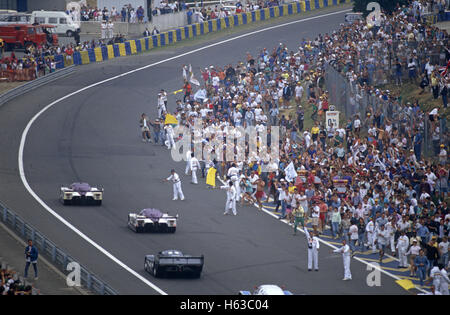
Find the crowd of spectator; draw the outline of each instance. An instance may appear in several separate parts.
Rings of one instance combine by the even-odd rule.
[[[17,295],[33,295],[33,290],[32,286],[25,284],[18,280],[17,273],[14,271],[6,269],[0,269],[0,295],[6,295],[10,296]]]
[[[236,166],[240,171],[239,186],[244,200],[256,201],[261,208],[263,199],[273,201],[280,212],[280,219],[296,220],[300,218],[312,223],[314,229],[321,233],[331,228],[333,236],[346,238],[354,254],[369,249],[378,251],[381,264],[387,252],[400,257],[399,268],[409,268],[411,276],[418,276],[421,286],[434,266],[439,264],[439,270],[448,265],[448,238],[450,231],[450,210],[447,202],[449,172],[448,167],[448,142],[438,137],[438,155],[433,158],[425,158],[421,153],[424,121],[428,119],[432,129],[436,129],[440,111],[446,104],[437,107],[429,113],[424,113],[419,103],[408,104],[377,85],[377,73],[384,80],[398,80],[396,67],[381,67],[385,55],[392,50],[394,41],[404,45],[410,43],[447,47],[448,34],[422,22],[420,18],[420,2],[414,1],[407,7],[398,7],[394,14],[383,18],[379,26],[367,26],[366,21],[358,21],[351,25],[344,25],[333,33],[320,35],[313,40],[304,40],[294,52],[282,44],[272,50],[264,48],[254,56],[248,52],[245,62],[223,67],[211,66],[201,71],[205,86],[193,94],[191,82],[185,81],[184,90],[185,98],[178,101],[175,114],[180,124],[194,131],[196,117],[203,123],[202,143],[204,155],[201,164],[203,177],[212,166],[217,169],[219,177],[229,181],[229,169]],[[346,126],[325,125],[325,113],[342,104],[332,104],[326,86],[327,69],[331,68],[339,70],[343,79],[352,84],[354,89],[365,89],[378,99],[385,101],[380,109],[369,105],[363,113],[355,102],[356,115],[349,117]],[[224,140],[237,131],[231,127],[256,127],[259,146],[257,152],[250,152],[244,161],[226,161],[225,151],[239,153],[238,143],[227,143],[222,149],[214,146],[215,139]],[[415,73],[437,80],[444,88],[448,88],[448,74],[431,61],[431,51],[424,49],[421,56],[411,50],[402,57],[396,52],[399,64],[407,60],[415,65]],[[277,160],[270,159],[270,126],[280,126],[280,154]],[[305,111],[311,112],[312,128],[305,131]],[[156,121],[154,125],[155,143],[164,133]],[[392,115],[407,114],[408,122]],[[267,131],[267,144],[262,140]],[[387,111],[388,104],[396,109]]]
[[[192,8],[188,10],[187,14],[188,20],[188,24],[199,23],[213,19],[222,18],[236,14],[254,11],[260,9],[267,8],[280,5],[281,1],[277,0],[266,1],[260,0],[258,1],[248,1],[245,6],[239,1],[235,3],[235,9],[231,6],[228,7],[224,6],[214,5],[216,6],[205,6],[201,8]]]

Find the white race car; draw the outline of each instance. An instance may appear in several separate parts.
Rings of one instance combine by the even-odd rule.
[[[239,291],[239,295],[294,295],[289,291],[285,290],[276,285],[260,285],[254,290],[253,294],[249,291]]]
[[[164,232],[175,233],[177,224],[178,215],[174,216],[164,213],[157,209],[143,209],[139,214],[133,213],[128,214],[128,227],[137,233],[146,232]]]
[[[61,202],[65,205],[88,205],[90,204],[99,206],[102,204],[104,188],[91,187],[88,183],[74,183],[69,186],[62,186],[60,189],[60,198]]]

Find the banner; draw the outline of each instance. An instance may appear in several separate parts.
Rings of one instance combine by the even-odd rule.
[[[202,101],[207,98],[207,94],[205,89],[201,89],[197,91],[194,95],[194,100],[198,102],[201,101]]]
[[[211,186],[214,187],[217,185],[215,184],[216,178],[216,171],[218,171],[214,168],[213,167],[209,168],[206,179],[206,184]]]
[[[167,114],[165,120],[165,125],[169,124],[173,124],[177,125],[178,123],[177,119],[172,115],[171,114]]]
[[[332,123],[333,127],[335,130],[339,128],[339,116],[340,112],[338,111],[327,111],[326,114],[326,127],[329,128]]]

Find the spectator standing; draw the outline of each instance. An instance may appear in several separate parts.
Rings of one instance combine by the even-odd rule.
[[[26,262],[24,276],[26,279],[28,276],[28,270],[31,263],[33,266],[34,271],[35,275],[35,280],[38,280],[38,270],[37,266],[38,252],[37,248],[33,245],[33,243],[31,239],[29,239],[28,242],[28,246],[26,246],[25,251]]]
[[[417,269],[417,271],[420,283],[420,286],[423,286],[425,280],[427,276],[427,268],[429,264],[429,262],[427,258],[424,254],[424,250],[421,249],[419,253],[419,256],[416,257],[414,263]]]

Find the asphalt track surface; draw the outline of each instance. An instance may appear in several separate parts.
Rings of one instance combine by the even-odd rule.
[[[244,59],[247,51],[255,53],[264,47],[271,49],[283,41],[292,49],[305,37],[311,38],[319,33],[326,33],[339,26],[344,17],[344,13],[287,26],[235,40],[133,73],[91,88],[62,101],[49,109],[34,122],[27,137],[24,153],[24,170],[30,186],[47,205],[122,262],[169,294],[235,294],[240,290],[250,289],[259,284],[274,284],[283,285],[295,294],[401,294],[406,292],[384,273],[381,277],[381,287],[366,286],[367,266],[352,259],[353,281],[342,281],[343,275],[342,258],[323,245],[319,253],[320,272],[308,272],[306,266],[306,242],[303,233],[293,237],[291,228],[253,207],[238,208],[238,216],[223,216],[226,194],[221,190],[208,190],[203,183],[196,186],[190,184],[190,177],[184,176],[185,163],[175,163],[166,148],[141,142],[138,120],[141,112],[156,115],[156,96],[161,87],[170,92],[179,89],[182,83],[181,68],[183,64],[192,64],[194,68],[233,63]],[[121,294],[158,294],[155,290],[117,264],[68,228],[43,208],[25,189],[18,172],[18,150],[23,130],[33,116],[51,102],[83,87],[128,71],[202,47],[203,43],[189,47],[170,47],[147,54],[118,59],[79,68],[75,74],[17,98],[0,108],[0,199],[20,215]],[[188,254],[205,254],[205,265],[201,279],[155,279],[143,270],[144,255],[157,252],[164,249],[180,249]],[[125,226],[128,213],[148,207],[159,208],[180,216],[177,232],[173,234],[135,234]],[[106,188],[103,207],[63,207],[57,199],[60,185],[82,180]],[[172,184],[161,182],[174,167],[182,177],[182,185],[186,201],[172,201]],[[169,97],[169,109],[173,109],[175,97]]]

